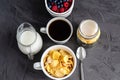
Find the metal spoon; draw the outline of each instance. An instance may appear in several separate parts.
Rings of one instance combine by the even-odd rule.
[[[81,80],[84,80],[84,76],[83,65],[82,61],[86,58],[86,50],[82,47],[78,47],[76,53],[77,58],[80,60],[79,65],[81,69],[79,72],[82,72],[80,73],[81,75]]]

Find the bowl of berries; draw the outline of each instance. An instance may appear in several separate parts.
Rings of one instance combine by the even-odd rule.
[[[54,17],[68,17],[71,13],[73,9],[74,5],[74,0],[45,0],[45,5],[48,12]]]

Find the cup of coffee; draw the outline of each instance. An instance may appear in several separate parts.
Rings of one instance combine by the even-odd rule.
[[[45,50],[42,56],[40,61],[39,62],[35,62],[33,66],[34,69],[37,70],[42,70],[45,75],[50,78],[54,80],[64,80],[70,77],[74,72],[76,68],[77,64],[77,60],[75,54],[69,47],[62,45],[54,45],[52,46],[51,46]]]
[[[48,22],[46,27],[44,27],[40,28],[40,32],[45,33],[46,33],[51,40],[56,43],[63,44],[67,42],[71,37],[73,33],[73,27],[70,21],[65,18],[61,17],[56,17],[54,18],[53,18]]]

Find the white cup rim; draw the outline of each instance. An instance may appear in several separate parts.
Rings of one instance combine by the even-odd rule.
[[[68,47],[64,45],[55,45],[51,46],[45,50],[41,58],[40,63],[41,61],[41,66],[42,70],[46,76],[47,76],[52,79],[57,80],[59,80],[57,79],[61,80],[65,79],[71,76],[75,70],[77,65],[77,60],[75,55],[76,54],[72,51],[73,50]],[[73,56],[74,62],[74,66],[72,70],[67,76],[60,78],[56,78],[52,76],[45,70],[44,65],[44,61],[43,63],[44,58],[48,53],[51,49],[54,49],[52,48],[57,49],[61,49],[59,48],[66,50]]]
[[[56,18],[52,18],[47,24],[46,28],[46,32],[49,38],[53,41],[57,43],[63,44],[64,43],[68,41],[71,37],[73,33],[73,27],[71,23],[68,19],[61,17],[54,17]],[[57,20],[62,20],[66,22],[69,26],[71,30],[70,35],[68,36],[69,37],[64,40],[59,41],[52,38],[49,33],[49,27],[52,22],[56,21]]]

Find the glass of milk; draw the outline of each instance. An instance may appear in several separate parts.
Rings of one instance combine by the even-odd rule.
[[[42,47],[43,43],[41,36],[39,35],[30,23],[25,22],[23,23],[18,27],[17,32],[16,39],[17,37],[18,46],[21,51],[22,52],[27,55],[29,59],[33,59],[34,55],[40,51]]]

